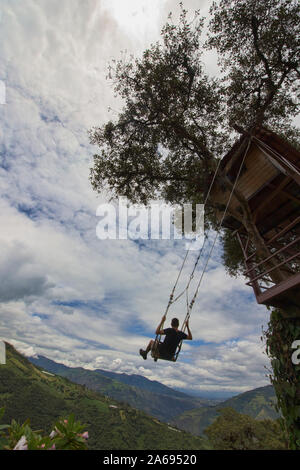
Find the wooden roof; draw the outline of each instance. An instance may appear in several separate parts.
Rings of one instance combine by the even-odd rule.
[[[227,164],[233,159],[236,166],[241,162],[242,156],[247,144],[249,137],[252,136],[254,140],[257,139],[269,146],[289,160],[292,163],[296,165],[299,170],[300,164],[300,152],[286,140],[281,137],[277,134],[270,130],[264,127],[257,127],[244,132],[229,151],[223,158],[221,164],[221,168],[224,169]]]
[[[300,214],[300,181],[299,177],[300,159],[300,152],[277,134],[265,128],[257,128],[243,134],[221,161],[221,168],[226,171],[228,177],[234,182],[238,173],[251,135],[252,141],[243,165],[237,184],[237,188],[247,199],[251,210],[255,217],[257,227],[260,233],[266,238],[271,237],[274,229],[282,228]],[[228,216],[222,225],[231,229],[238,228],[236,221]],[[233,199],[230,207],[238,206],[238,201]],[[214,195],[220,199],[220,192],[216,191]],[[228,195],[224,193],[224,199]]]

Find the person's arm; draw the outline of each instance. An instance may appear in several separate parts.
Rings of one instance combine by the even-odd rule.
[[[164,334],[164,330],[162,329],[161,328],[164,323],[166,319],[166,318],[165,314],[162,318],[160,323],[157,328],[155,332],[157,335],[161,335]]]
[[[192,338],[192,334],[189,327],[189,320],[187,320],[186,325],[188,333],[187,338],[185,339],[190,340],[194,339]]]

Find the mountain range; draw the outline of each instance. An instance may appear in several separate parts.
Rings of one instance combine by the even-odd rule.
[[[5,412],[0,424],[10,423],[13,418],[21,423],[29,419],[32,428],[49,434],[53,428],[53,424],[59,417],[66,417],[73,413],[76,419],[83,423],[90,436],[88,442],[90,449],[97,449],[120,450],[125,449],[136,450],[140,449],[159,450],[180,450],[189,449],[198,450],[210,448],[207,441],[175,428],[124,403],[118,402],[108,397],[87,388],[86,386],[74,383],[67,379],[33,364],[10,345],[6,343],[6,364],[0,365],[0,408],[5,407]]]
[[[152,381],[142,376],[136,375],[121,374],[100,370],[88,370],[80,367],[72,368],[55,362],[43,356],[29,358],[32,363],[39,366],[47,371],[61,376],[67,378],[73,382],[83,385],[90,389],[121,402],[124,402],[157,418],[168,423],[177,416],[186,411],[206,405],[214,405],[216,401],[192,397],[186,394],[174,390],[156,381]]]
[[[119,401],[124,402],[176,427],[201,437],[205,428],[211,424],[218,415],[218,410],[225,407],[231,407],[240,413],[246,414],[256,419],[275,419],[279,417],[275,409],[276,399],[273,387],[271,385],[255,389],[238,395],[221,402],[193,397],[181,392],[176,391],[156,381],[152,381],[142,376],[116,373],[102,370],[88,370],[81,368],[71,368],[48,359],[42,356],[36,358],[29,358],[32,362],[55,374],[62,375],[70,380],[84,385],[89,388]]]
[[[275,409],[276,402],[276,398],[273,387],[271,385],[259,388],[240,394],[214,406],[203,407],[187,411],[176,417],[171,422],[172,424],[195,435],[202,435],[205,428],[209,426],[214,421],[218,415],[218,410],[228,407],[232,408],[239,412],[239,413],[248,415],[257,420],[270,419],[276,419],[280,416]]]

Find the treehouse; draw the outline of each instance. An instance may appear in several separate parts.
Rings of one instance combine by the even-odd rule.
[[[212,200],[220,207],[218,216],[220,220],[230,193],[230,185],[235,185],[235,190],[231,199],[222,225],[232,231],[233,235],[237,237],[244,257],[245,275],[248,279],[247,285],[252,287],[258,303],[281,308],[300,316],[300,152],[276,134],[265,128],[260,127],[244,133],[222,160],[220,166],[225,181],[224,188],[220,185],[213,187]]]

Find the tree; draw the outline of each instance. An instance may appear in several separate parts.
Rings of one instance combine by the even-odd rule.
[[[294,0],[222,0],[212,4],[208,40],[204,40],[204,21],[197,10],[193,21],[188,22],[188,13],[181,4],[181,13],[178,25],[173,25],[171,16],[162,30],[161,40],[147,49],[141,58],[115,62],[108,72],[114,81],[115,92],[124,99],[124,106],[116,121],[111,121],[90,131],[91,143],[100,146],[100,153],[95,155],[90,177],[93,188],[100,192],[106,187],[116,196],[125,196],[132,202],[148,203],[151,199],[161,198],[168,202],[180,204],[185,202],[200,203],[204,200],[220,159],[232,143],[237,128],[251,129],[257,125],[268,125],[283,134],[297,140],[300,132],[292,126],[291,120],[299,110],[298,102],[300,38],[300,5]],[[265,259],[271,254],[258,230],[247,200],[228,178],[224,171],[218,170],[214,186],[221,189],[220,193],[232,192],[238,204],[229,206],[227,214],[244,227],[260,259]],[[224,248],[224,262],[230,274],[237,275],[241,272],[242,254],[232,239],[230,232],[224,231],[222,239]],[[216,48],[224,76],[212,79],[205,71],[201,58],[204,48]],[[205,207],[206,222],[216,228],[217,213],[224,213],[226,204],[223,197],[219,200],[209,198]],[[283,281],[285,273],[276,269],[270,275],[275,282]],[[273,257],[268,264],[274,267]],[[283,310],[282,315],[286,317],[288,312]]]
[[[212,424],[203,431],[212,445],[214,450],[283,450],[286,448],[285,441],[285,437],[281,430],[279,422],[268,419],[259,421],[247,415],[241,414],[232,408],[228,407],[219,410],[220,414]]]
[[[203,192],[208,181],[203,175],[214,170],[216,156],[223,154],[226,137],[220,126],[223,120],[224,108],[220,84],[217,79],[210,79],[204,71],[201,61],[202,49],[199,43],[204,20],[196,13],[197,22],[193,29],[187,20],[187,12],[182,9],[181,20],[178,27],[168,22],[162,31],[162,43],[156,43],[146,50],[141,59],[132,60],[127,63],[120,61],[115,63],[114,72],[115,91],[124,99],[125,105],[116,122],[110,121],[100,128],[94,128],[91,132],[91,142],[101,147],[101,154],[94,157],[94,166],[91,172],[91,179],[94,189],[101,191],[105,183],[115,194],[126,196],[130,201],[146,203],[153,197],[161,197],[170,202],[182,203]]]
[[[195,12],[196,19],[192,24],[187,21],[187,11],[182,8],[179,25],[167,23],[162,30],[162,41],[155,44],[145,51],[142,58],[115,62],[109,73],[114,80],[115,90],[124,100],[125,105],[116,122],[109,121],[101,127],[93,128],[90,133],[91,142],[100,146],[102,152],[94,157],[94,165],[91,171],[91,181],[95,190],[101,191],[106,184],[114,194],[127,196],[130,201],[146,203],[155,195],[175,204],[201,197],[207,188],[209,177],[216,167],[216,161],[230,145],[228,134],[232,131],[231,124],[237,122],[247,128],[259,123],[268,124],[280,131],[298,134],[290,125],[290,120],[299,110],[296,93],[300,75],[298,69],[300,28],[299,23],[300,5],[292,0],[244,0],[240,1],[222,0],[220,4],[213,4],[211,11],[210,34],[206,47],[215,47],[219,54],[221,64],[226,75],[222,79],[210,78],[205,72],[201,57],[204,47],[202,37],[204,20]]]
[[[229,121],[233,123],[238,122],[247,127],[252,124],[261,124],[267,121],[270,126],[280,132],[290,124],[290,118],[298,113],[299,86],[300,70],[299,66],[300,52],[299,46],[300,28],[299,16],[300,12],[300,6],[298,1],[290,0],[244,0],[238,1],[222,0],[218,3],[214,2],[211,11],[213,17],[210,23],[210,37],[208,44],[218,51],[219,62],[225,72],[227,81],[226,100]]]
[[[210,23],[210,36],[205,47],[215,47],[220,55],[220,62],[227,75],[221,79],[211,78],[206,74],[201,59],[204,45],[201,39],[204,21],[195,11],[195,22],[188,23],[187,11],[182,7],[179,25],[167,23],[162,30],[162,41],[155,44],[145,51],[142,58],[116,62],[109,74],[114,78],[115,90],[124,100],[124,107],[117,120],[92,129],[90,133],[91,142],[100,146],[101,153],[94,156],[94,165],[91,171],[91,181],[94,189],[101,192],[106,186],[117,196],[125,196],[131,201],[147,204],[152,198],[161,198],[171,203],[202,202],[212,179],[219,159],[232,142],[228,135],[232,135],[231,124],[235,118],[247,128],[257,124],[276,124],[277,128],[296,136],[297,132],[289,122],[300,107],[293,99],[299,77],[297,62],[299,51],[299,20],[300,6],[291,0],[279,1],[235,1],[223,0],[219,5],[213,4],[211,11],[214,15]],[[256,227],[247,200],[236,188],[232,194],[238,201],[238,209],[228,208],[228,214],[245,227],[260,257],[267,258],[270,253]],[[216,211],[224,211],[226,202],[209,199],[206,208],[206,220],[215,225]],[[233,190],[233,184],[223,172],[219,170],[215,183],[224,192]],[[275,270],[272,275],[276,283],[282,279],[282,273]],[[272,51],[279,34],[280,40],[276,52]]]

